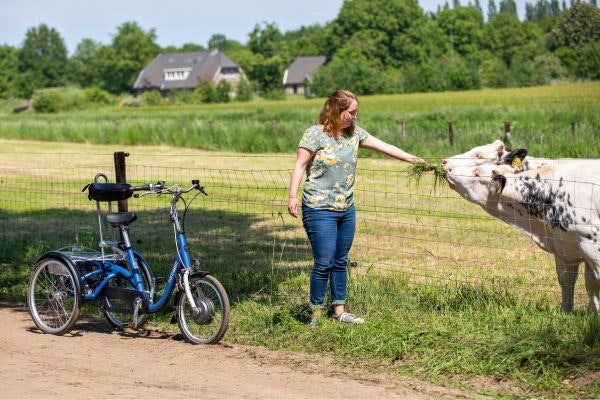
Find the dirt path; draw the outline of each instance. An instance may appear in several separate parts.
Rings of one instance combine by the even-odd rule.
[[[26,307],[12,304],[0,304],[0,399],[136,399],[140,398],[159,399],[302,399],[413,399],[474,398],[467,394],[411,379],[395,379],[385,376],[364,374],[359,371],[343,371],[322,360],[316,361],[300,355],[271,351],[254,347],[225,344],[214,346],[192,346],[179,339],[179,335],[147,331],[141,334],[111,332],[103,320],[81,321],[70,334],[63,336],[43,334],[35,328]]]

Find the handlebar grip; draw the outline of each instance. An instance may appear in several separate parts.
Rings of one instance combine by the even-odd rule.
[[[204,189],[205,188],[201,185],[199,180],[197,179],[195,179],[191,181],[192,185],[193,185],[202,193],[207,196],[208,195]]]
[[[131,186],[132,191],[156,191],[161,190],[164,188],[165,182],[163,181],[158,181],[157,183],[153,184],[146,184],[138,186]]]

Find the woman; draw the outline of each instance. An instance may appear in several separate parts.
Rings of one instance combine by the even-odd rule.
[[[314,262],[310,277],[310,305],[313,314],[311,324],[315,324],[322,310],[326,291],[329,283],[333,310],[333,319],[345,323],[364,323],[363,319],[345,310],[347,279],[348,254],[353,241],[356,223],[353,193],[358,147],[375,150],[397,159],[413,163],[424,160],[376,138],[355,124],[359,104],[357,96],[347,90],[337,90],[328,97],[320,114],[318,123],[308,128],[299,142],[296,160],[290,181],[288,210],[291,216],[297,218],[299,205],[297,191],[305,171],[306,173],[302,195],[302,216],[303,224],[312,248]]]

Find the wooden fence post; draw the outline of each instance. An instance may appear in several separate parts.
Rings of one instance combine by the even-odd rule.
[[[572,121],[571,124],[571,128],[572,136],[575,137],[576,137],[577,133],[577,123],[576,121]]]
[[[504,139],[505,143],[507,140],[510,144],[511,148],[515,147],[514,146],[511,133],[510,130],[510,121],[505,121],[503,122],[504,128]]]
[[[454,142],[454,131],[452,121],[448,121],[448,134],[449,142],[450,146],[453,146]]]
[[[126,176],[126,167],[125,158],[129,156],[129,153],[121,152],[114,152],[114,160],[116,183],[127,183]],[[128,212],[128,204],[126,199],[118,201],[118,212]]]
[[[404,142],[407,138],[406,123],[406,121],[405,120],[400,120],[400,126],[401,138]]]

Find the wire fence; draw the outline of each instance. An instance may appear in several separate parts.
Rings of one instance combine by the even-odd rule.
[[[357,231],[351,253],[351,274],[386,279],[400,279],[423,285],[478,285],[509,290],[526,296],[533,291],[546,293],[557,306],[560,302],[560,291],[551,255],[542,251],[520,231],[490,216],[477,206],[468,202],[446,187],[433,187],[424,179],[417,185],[400,169],[384,166],[358,169],[355,190],[357,214]],[[151,158],[136,155],[148,165],[132,163],[127,166],[127,181],[136,184],[163,180],[168,184],[188,185],[192,179],[200,179],[209,195],[200,195],[191,202],[186,217],[186,231],[192,253],[204,267],[226,283],[228,279],[236,280],[237,295],[272,295],[274,281],[289,280],[310,270],[312,259],[310,247],[300,220],[292,218],[287,212],[288,187],[293,159],[289,156],[233,157],[214,159],[206,165],[179,166],[172,162],[173,157]],[[96,248],[99,238],[95,202],[89,201],[82,189],[100,171],[115,181],[114,167],[106,155],[102,164],[69,166],[70,155],[55,154],[49,157],[61,166],[44,168],[0,167],[0,237],[6,249],[30,246],[24,260],[31,263],[41,251],[75,245]],[[157,275],[166,274],[175,255],[168,213],[169,197],[129,198],[128,209],[138,214],[138,220],[131,225],[130,232],[134,247],[148,258]],[[23,262],[23,254],[6,251],[0,257],[3,265]],[[308,294],[289,285],[287,292],[278,294],[302,299]],[[586,298],[582,283],[578,281],[576,304],[585,304]],[[269,169],[261,166],[261,162],[290,167]],[[184,155],[185,164],[195,164]]]

